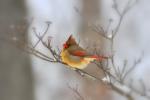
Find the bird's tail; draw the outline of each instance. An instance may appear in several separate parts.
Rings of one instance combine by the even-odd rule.
[[[104,56],[100,56],[94,55],[89,57],[94,58],[95,58],[95,60],[101,61],[102,60],[109,59],[109,57]]]

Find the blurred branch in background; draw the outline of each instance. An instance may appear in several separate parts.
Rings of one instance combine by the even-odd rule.
[[[71,91],[72,90],[73,93],[75,93],[75,97],[78,98],[75,100],[85,100],[83,96],[82,96],[80,92],[79,94],[78,86],[77,84],[75,88],[71,87],[73,86],[68,85],[68,87]]]

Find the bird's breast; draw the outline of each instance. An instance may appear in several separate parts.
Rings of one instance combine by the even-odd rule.
[[[93,58],[87,58],[78,56],[74,56],[70,54],[69,53],[67,50],[63,50],[61,53],[61,57],[62,61],[63,62],[67,64],[71,67],[80,69],[84,69],[90,62],[94,60]]]

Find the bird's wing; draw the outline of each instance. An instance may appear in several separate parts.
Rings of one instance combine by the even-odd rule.
[[[71,46],[68,50],[70,54],[74,56],[78,56],[83,57],[88,56],[88,53],[85,51],[87,50],[85,50],[79,46]]]
[[[83,57],[96,58],[97,60],[108,59],[108,57],[95,55],[89,53],[85,50],[79,46],[74,46],[76,47],[72,46],[68,49],[68,50],[71,55],[74,56],[79,57]]]
[[[83,57],[87,55],[86,52],[78,50],[78,51],[71,52],[72,55],[77,56]]]
[[[88,53],[85,51],[79,50],[77,50],[70,53],[70,54],[77,57],[82,57],[93,58],[99,61],[103,60],[104,59],[108,59],[108,57],[102,56],[92,55]]]

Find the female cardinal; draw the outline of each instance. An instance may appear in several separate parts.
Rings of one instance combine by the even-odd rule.
[[[91,62],[95,60],[99,60],[100,61],[104,59],[105,59],[109,58],[107,57],[92,55],[88,53],[87,52],[87,51],[80,47],[76,42],[72,35],[71,34],[67,41],[63,44],[63,49],[61,53],[61,57],[62,61],[63,62],[71,67],[71,68],[76,69],[83,69]]]

